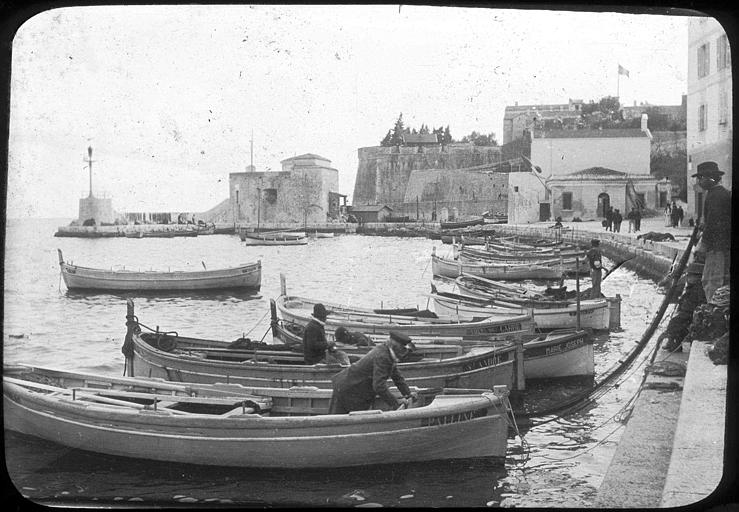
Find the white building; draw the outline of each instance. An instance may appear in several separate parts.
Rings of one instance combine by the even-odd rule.
[[[688,86],[687,109],[688,205],[686,216],[697,218],[702,210],[704,192],[690,176],[694,173],[697,165],[705,161],[715,161],[723,172],[722,183],[729,190],[732,184],[732,79],[730,49],[727,35],[718,21],[709,17],[690,17],[688,24]]]

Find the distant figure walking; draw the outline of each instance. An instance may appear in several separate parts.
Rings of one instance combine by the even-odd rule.
[[[635,232],[639,232],[640,231],[641,223],[641,217],[642,219],[640,208],[636,207],[631,209],[634,211],[634,224]]]
[[[684,217],[684,211],[682,207],[683,206],[678,206],[678,227],[682,227],[682,225]]]
[[[608,206],[610,207],[605,211],[606,231],[612,231],[613,225],[613,207]]]
[[[666,227],[670,226],[671,222],[672,209],[670,204],[668,203],[664,210],[664,214],[665,224],[664,222],[665,227]]]
[[[623,220],[623,217],[619,209],[615,209],[613,215],[613,232],[615,232],[619,233],[620,231],[620,227]]]
[[[673,201],[671,209],[670,217],[671,221],[671,226],[674,228],[678,226],[678,208],[674,201]]]
[[[632,207],[632,211],[628,212],[626,217],[628,221],[628,231],[629,233],[634,232],[636,231],[635,226],[635,209],[636,208]]]

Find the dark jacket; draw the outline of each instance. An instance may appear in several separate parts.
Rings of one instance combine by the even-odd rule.
[[[707,251],[723,251],[730,250],[731,244],[731,193],[719,184],[707,191],[704,207],[704,227],[702,237],[705,247]]]
[[[602,267],[602,258],[600,248],[592,247],[587,253],[587,257],[589,264],[590,270],[601,269]]]
[[[304,329],[303,338],[303,344],[304,360],[306,364],[315,364],[320,362],[324,359],[328,344],[326,338],[324,326],[314,319],[311,319]]]
[[[376,346],[358,361],[340,372],[333,377],[333,400],[338,402],[340,409],[348,411],[371,409],[377,394],[393,408],[397,408],[399,404],[395,397],[390,392],[387,380],[391,378],[404,397],[410,394],[410,390],[401,374],[397,371],[397,366],[388,346],[384,343]]]

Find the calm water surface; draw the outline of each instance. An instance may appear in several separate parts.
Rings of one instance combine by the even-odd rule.
[[[186,335],[232,340],[245,334],[253,339],[269,339],[269,299],[279,295],[281,273],[285,275],[288,293],[345,304],[372,307],[426,307],[431,280],[430,255],[433,245],[444,254],[449,248],[429,239],[349,235],[310,241],[307,246],[247,247],[233,234],[167,239],[84,239],[52,237],[64,220],[9,220],[6,231],[3,354],[5,363],[22,362],[122,376],[124,359],[120,349],[125,333],[126,295],[68,293],[60,279],[57,248],[62,250],[67,261],[96,268],[173,269],[221,268],[262,259],[262,290],[255,294],[132,296],[141,323]],[[590,507],[624,427],[613,419],[636,392],[644,366],[636,366],[622,378],[619,387],[606,393],[585,410],[525,430],[523,444],[519,437],[511,438],[505,462],[476,461],[399,465],[315,471],[255,470],[202,467],[127,459],[79,451],[5,431],[5,462],[13,485],[31,500],[44,503],[141,506],[195,503],[205,507],[233,503],[243,505],[308,505],[442,507],[479,506]],[[596,378],[611,368],[637,343],[663,297],[656,284],[621,268],[602,283],[605,295],[622,295],[622,330],[596,338]],[[535,390],[551,400],[577,390],[571,384],[550,383]],[[640,359],[648,356],[651,343]]]

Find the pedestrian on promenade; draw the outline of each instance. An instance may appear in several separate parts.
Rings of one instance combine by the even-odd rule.
[[[590,294],[590,299],[602,297],[601,289],[602,273],[602,255],[599,247],[600,241],[597,239],[591,239],[591,247],[587,254],[590,271],[591,281],[592,286]]]
[[[670,226],[671,222],[671,216],[672,212],[671,205],[668,203],[665,208],[664,212],[665,222],[665,227],[666,227]]]
[[[605,212],[606,227],[606,231],[612,231],[613,223],[613,207],[608,206],[610,207]]]
[[[640,231],[641,223],[641,217],[642,219],[641,211],[640,207],[635,207],[634,209],[633,207],[634,215],[634,224],[635,232],[639,232]]]
[[[417,398],[417,394],[411,391],[397,368],[398,361],[404,357],[412,347],[411,338],[402,333],[391,331],[389,339],[385,342],[377,345],[359,360],[335,375],[332,379],[333,385],[333,392],[329,408],[329,414],[344,414],[353,411],[368,410],[373,407],[377,395],[384,400],[393,410],[398,408],[401,404],[408,406],[413,399]],[[404,398],[399,402],[390,391],[387,380],[391,378]]]
[[[678,208],[674,201],[673,201],[671,209],[670,220],[671,218],[671,225],[673,228],[677,227],[678,223]]]
[[[679,205],[678,208],[678,227],[682,227],[682,223],[684,218],[684,211],[682,207],[682,206]]]
[[[619,233],[620,233],[620,228],[623,218],[622,214],[621,214],[619,209],[615,209],[613,216],[613,231]]]
[[[730,282],[731,217],[731,193],[719,183],[724,172],[719,169],[716,162],[708,161],[697,165],[697,173],[691,176],[697,178],[698,185],[706,191],[702,215],[699,221],[699,228],[702,232],[696,251],[705,254],[705,261],[702,278],[706,300],[710,302],[714,292],[721,286]]]
[[[627,213],[626,219],[627,218],[629,224],[628,228],[628,232],[630,233],[635,231],[635,207],[632,207],[631,211]]]

